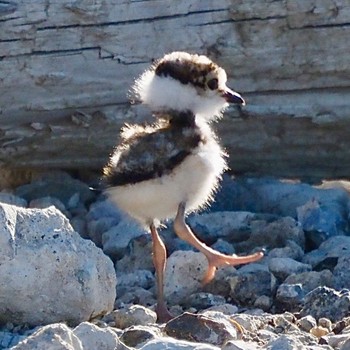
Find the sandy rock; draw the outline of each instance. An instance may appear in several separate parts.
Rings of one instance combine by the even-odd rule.
[[[26,209],[2,204],[0,208],[0,220],[2,224],[0,230],[0,293],[2,297],[0,303],[1,322],[25,323],[36,325],[65,321],[75,324],[112,310],[115,297],[116,278],[112,262],[91,242],[83,239],[73,230],[68,221],[56,208],[52,207],[45,209]]]
[[[69,327],[62,323],[58,323],[56,324],[52,324],[47,326],[41,327],[34,333],[28,337],[11,349],[15,350],[49,350],[84,350],[82,343]]]
[[[101,328],[91,323],[87,322],[83,322],[76,327],[73,331],[73,333],[80,341],[84,350],[109,350],[116,349],[120,344],[119,338],[116,333],[111,330],[111,328]]]
[[[203,254],[190,251],[176,251],[168,258],[165,273],[165,277],[164,290],[167,300],[171,305],[179,302],[188,297],[192,294],[201,290],[202,287],[201,280],[207,268],[207,260]]]
[[[130,307],[126,307],[122,309],[115,310],[113,313],[116,327],[123,329],[135,325],[144,325],[151,324],[156,322],[157,316],[155,312],[143,306],[139,305],[131,305]]]

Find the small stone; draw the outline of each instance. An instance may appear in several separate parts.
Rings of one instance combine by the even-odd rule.
[[[165,273],[164,291],[167,299],[170,304],[176,304],[188,297],[192,294],[202,289],[201,280],[208,266],[207,260],[203,254],[190,251],[176,251],[168,258]]]
[[[219,321],[214,318],[199,314],[198,315],[187,313],[185,313],[169,321],[164,328],[166,334],[177,339],[208,343],[214,345],[223,345],[229,340],[237,338],[237,330],[229,321],[225,322],[222,320]]]
[[[137,325],[138,326],[132,326],[125,329],[120,337],[120,341],[126,345],[130,347],[134,348],[141,345],[143,343],[147,342],[152,339],[154,339],[161,336],[161,334],[160,330],[154,327]],[[100,350],[97,347],[96,350]]]
[[[206,309],[215,305],[219,305],[225,303],[226,301],[224,297],[219,295],[214,295],[210,293],[202,292],[198,292],[200,293],[195,293],[189,296],[183,304],[186,307],[193,307],[198,310],[201,310]]]
[[[315,326],[317,327],[313,327],[310,331],[311,334],[318,338],[322,338],[321,337],[328,334],[329,332],[330,331],[326,328],[319,326]]]
[[[290,275],[304,272],[311,271],[311,265],[301,263],[290,258],[271,258],[268,262],[268,266],[270,271],[274,274],[274,276],[283,281]]]
[[[297,324],[300,328],[301,329],[306,332],[310,332],[311,329],[317,326],[317,324],[315,318],[310,315],[306,315],[308,316],[303,317],[297,321]]]
[[[21,207],[27,207],[27,201],[24,199],[17,196],[13,194],[4,192],[0,192],[0,202],[3,203],[11,205],[13,205]]]
[[[220,349],[225,350],[254,350],[258,349],[256,343],[243,341],[241,340],[230,340]]]
[[[220,350],[220,348],[216,346],[211,345],[202,343],[187,341],[175,339],[171,337],[158,337],[147,342],[139,349],[142,350],[181,350]]]
[[[116,333],[109,328],[101,328],[91,323],[87,322],[84,322],[79,325],[73,330],[73,334],[78,337],[81,342],[83,350],[106,350],[115,349],[120,346],[120,342]]]
[[[282,310],[287,310],[291,312],[295,312],[299,311],[303,304],[305,293],[303,289],[301,284],[289,284],[283,283],[278,287],[276,295],[276,306],[279,310],[284,311]]]
[[[156,299],[154,293],[141,287],[129,287],[129,289],[124,291],[124,294],[118,295],[118,296],[115,303],[116,308],[122,308],[126,305],[131,304],[137,304],[142,305],[146,307],[150,307],[156,303]]]
[[[259,308],[265,311],[268,311],[271,307],[273,302],[271,298],[267,296],[263,295],[261,295],[256,299],[254,303],[254,307]]]
[[[329,330],[329,332],[331,331],[332,327],[332,323],[328,318],[322,317],[318,320],[318,325],[325,328]]]
[[[132,305],[123,309],[115,310],[114,315],[116,327],[124,329],[133,325],[145,325],[152,324],[156,322],[157,316],[155,312],[143,306],[139,305]]]

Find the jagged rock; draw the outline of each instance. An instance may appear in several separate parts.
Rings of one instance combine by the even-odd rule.
[[[82,239],[72,228],[67,220],[56,208],[52,207],[45,209],[28,209],[2,204],[0,208],[0,220],[2,224],[0,230],[0,293],[2,297],[0,303],[0,316],[1,322],[25,323],[36,325],[62,321],[66,321],[72,324],[76,324],[112,310],[115,297],[116,278],[111,260],[98,248],[90,241]]]
[[[32,349],[41,350],[84,350],[82,343],[79,338],[75,335],[71,329],[63,323],[57,323],[41,327],[35,332],[11,349],[16,350],[34,350]]]
[[[73,333],[80,341],[82,345],[82,349],[87,350],[108,350],[120,348],[120,344],[121,344],[117,335],[111,328],[101,328],[91,323],[87,322],[83,322],[76,327],[73,331]]]
[[[303,309],[301,311],[301,316],[311,315],[317,319],[324,317],[329,318],[332,322],[338,321],[349,315],[348,314],[348,310],[350,309],[350,294],[348,290],[339,291],[326,287],[320,286],[312,291],[306,295]]]

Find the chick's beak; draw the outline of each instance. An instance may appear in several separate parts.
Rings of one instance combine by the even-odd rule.
[[[241,105],[245,105],[245,101],[240,94],[226,87],[222,94],[222,97],[229,103],[237,104]]]

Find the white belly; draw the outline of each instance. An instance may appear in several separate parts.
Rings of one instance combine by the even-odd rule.
[[[178,206],[182,202],[186,202],[186,212],[194,211],[205,205],[211,198],[212,193],[216,188],[219,179],[226,166],[222,150],[215,140],[210,140],[209,142],[198,147],[194,153],[189,156],[173,170],[171,174],[155,179],[148,180],[133,184],[108,188],[107,193],[111,201],[118,205],[118,207],[139,221],[143,224],[148,224],[153,220],[161,220],[172,218],[176,215]]]

